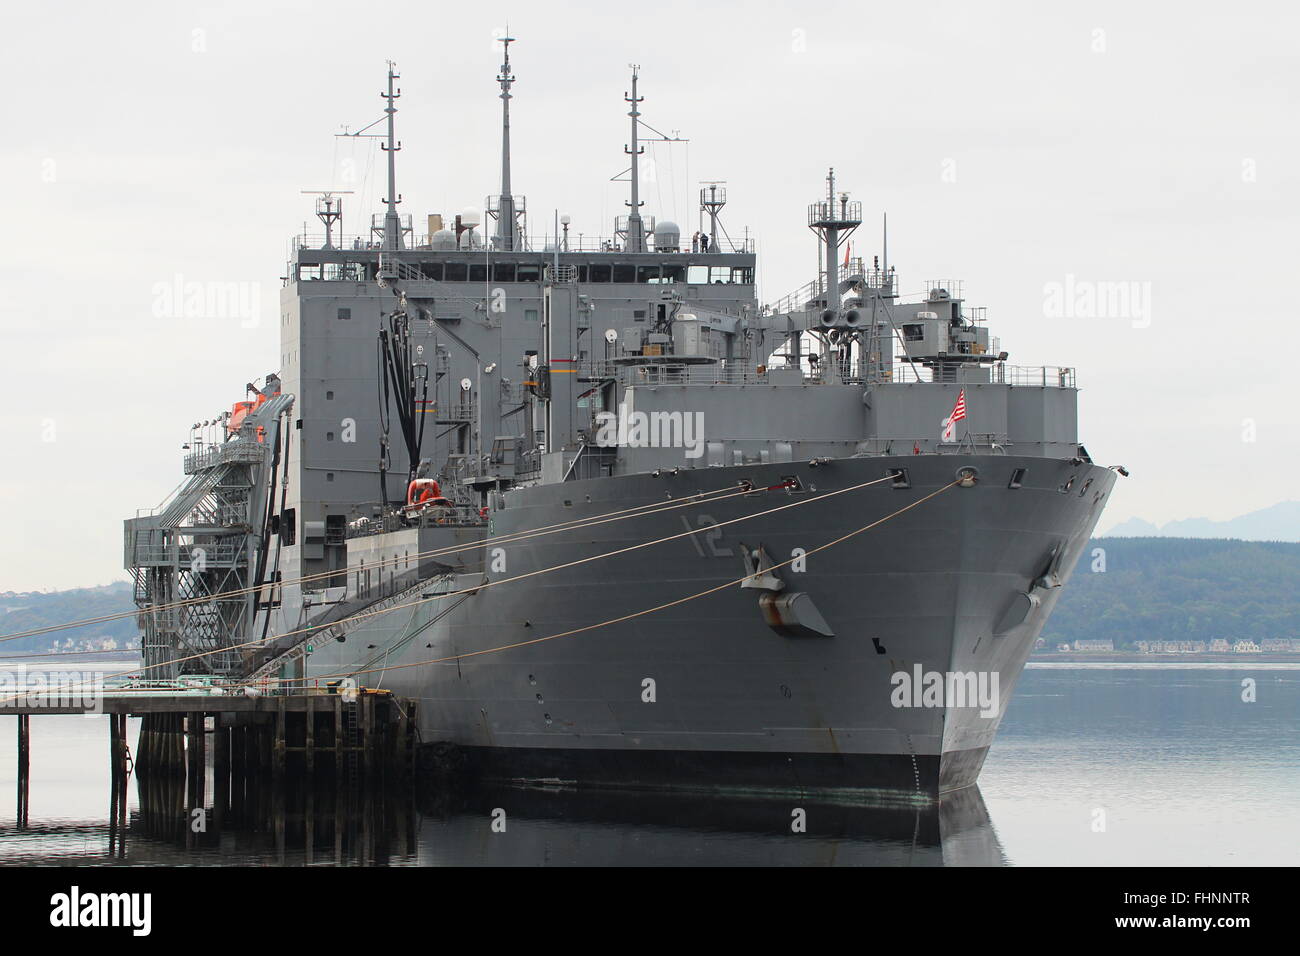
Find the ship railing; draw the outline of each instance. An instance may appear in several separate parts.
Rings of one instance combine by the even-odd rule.
[[[379,250],[383,248],[382,239],[370,235],[348,234],[336,234],[331,237],[332,248],[341,251],[356,251]],[[320,250],[326,247],[326,233],[304,232],[290,236],[288,249],[290,261],[295,258],[300,249]],[[403,241],[404,248],[412,248],[410,237],[404,236]],[[414,237],[417,243],[427,243],[427,236]]]
[[[1076,369],[1071,367],[1043,366],[1015,366],[1002,362],[996,362],[989,366],[977,367],[970,364],[970,376],[960,377],[947,384],[980,384],[986,381],[991,384],[1068,388],[1077,388]],[[934,371],[918,363],[896,361],[892,368],[873,376],[867,376],[874,382],[910,384],[936,382]],[[981,377],[987,373],[987,380]]]
[[[963,280],[951,279],[932,279],[924,281],[927,298],[932,294],[938,291],[945,291],[950,299],[962,299]]]
[[[588,235],[571,232],[567,237],[562,235],[558,242],[558,252],[615,253],[624,251],[625,239],[621,236]],[[383,251],[382,236],[351,234],[334,234],[331,239],[332,248],[339,251]],[[295,261],[300,250],[324,250],[326,243],[326,233],[304,231],[289,237],[287,250],[289,263]],[[540,236],[521,237],[522,248],[516,252],[531,252],[545,255],[556,251],[557,237],[548,234]],[[749,236],[734,241],[723,237],[715,250],[711,244],[710,252],[754,254],[756,246],[755,238]],[[432,250],[429,235],[403,232],[401,252]],[[482,238],[476,231],[473,248],[446,251],[472,252],[481,256],[487,255]],[[675,252],[685,254],[692,253],[691,236],[683,235]],[[654,250],[653,234],[647,233],[646,238],[649,252],[670,250]]]
[[[185,474],[192,474],[216,466],[229,463],[242,463],[259,464],[265,460],[266,445],[253,441],[236,440],[206,447],[186,455],[182,461]]]
[[[1025,386],[1076,388],[1076,370],[1071,367],[1039,366],[1013,366],[1000,362],[993,365],[991,379],[994,383]]]
[[[770,312],[777,314],[785,314],[805,311],[809,303],[825,296],[826,290],[823,279],[820,275],[818,278],[808,283],[778,300],[769,307]]]
[[[243,562],[246,558],[245,549],[241,543],[231,543],[227,538],[226,543],[184,544],[151,544],[137,543],[130,551],[132,567],[161,566],[173,566],[202,570],[209,566],[224,567]],[[186,529],[180,528],[177,533],[184,534]],[[239,538],[242,543],[243,538],[242,533]]]
[[[968,453],[984,450],[1003,453],[1010,444],[1008,437],[1005,433],[980,433],[968,432],[961,435],[958,441],[952,442],[934,442],[933,447],[936,454],[959,454]],[[927,437],[932,441],[932,436]]]
[[[788,366],[745,365],[716,363],[698,364],[675,364],[668,362],[633,364],[606,362],[595,362],[580,367],[580,376],[589,380],[615,379],[622,385],[667,385],[678,384],[701,385],[762,385],[775,383],[792,384],[791,379],[780,379]],[[804,384],[816,384],[821,380],[809,371],[799,370],[799,381]]]
[[[346,538],[359,538],[406,529],[419,528],[448,527],[479,528],[486,524],[486,519],[480,516],[479,508],[473,505],[457,504],[452,506],[430,507],[420,512],[394,511],[375,517],[359,519],[350,523],[346,531]]]

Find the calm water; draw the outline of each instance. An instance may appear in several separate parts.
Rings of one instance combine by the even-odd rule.
[[[1295,865],[1300,863],[1300,665],[1038,665],[1024,672],[979,786],[937,812],[711,797],[588,796],[546,791],[499,791],[456,797],[391,795],[355,804],[336,803],[330,791],[249,823],[230,820],[187,839],[174,811],[180,795],[158,791],[141,795],[133,778],[124,851],[109,825],[107,720],[79,717],[33,717],[29,827],[16,829],[15,719],[0,717],[0,863],[357,864],[397,865],[707,863],[747,864],[1058,865]],[[807,833],[790,833],[791,810],[798,805],[807,812]],[[1255,679],[1257,702],[1242,702],[1242,679]],[[492,832],[491,813],[505,810],[505,833]]]

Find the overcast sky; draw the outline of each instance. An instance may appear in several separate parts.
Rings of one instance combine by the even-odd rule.
[[[890,213],[890,258],[910,293],[932,278],[959,278],[1016,364],[1078,367],[1081,437],[1098,462],[1127,464],[1134,477],[1119,484],[1101,527],[1135,515],[1158,523],[1194,515],[1222,519],[1298,496],[1296,306],[1290,300],[1296,258],[1300,67],[1296,5],[1278,3],[1076,4],[1067,12],[1042,3],[459,3],[29,3],[7,10],[0,65],[3,86],[0,407],[1,590],[74,587],[122,579],[121,519],[160,502],[181,479],[180,450],[189,426],[243,397],[243,385],[278,366],[278,296],[289,237],[313,216],[306,188],[349,182],[346,232],[380,210],[376,141],[335,138],[380,116],[386,59],[399,64],[399,190],[421,233],[425,215],[477,206],[499,187],[498,47],[493,42],[509,18],[514,72],[514,190],[527,196],[531,233],[542,234],[558,210],[587,236],[609,234],[626,186],[609,180],[625,168],[627,64],[640,62],[645,121],[690,143],[651,145],[646,212],[695,230],[698,180],[727,180],[727,232],[757,236],[762,299],[774,300],[813,277],[815,247],[803,219],[831,164],[866,214],[854,254],[877,253],[880,213]],[[174,315],[159,306],[159,288],[181,282],[241,282],[258,297],[255,322],[246,316]],[[1127,298],[1105,302],[1106,282]]]

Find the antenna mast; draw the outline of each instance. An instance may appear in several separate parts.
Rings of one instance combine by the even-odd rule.
[[[644,152],[644,148],[639,146],[639,122],[640,112],[637,105],[645,98],[637,96],[638,69],[640,65],[632,64],[631,95],[625,95],[625,101],[632,105],[628,115],[631,120],[631,147],[625,147],[625,152],[631,155],[631,200],[627,204],[630,208],[627,227],[626,251],[633,253],[646,252],[646,246],[644,230],[639,209],[642,203],[639,199],[639,156]]]
[[[333,230],[336,225],[341,225],[342,220],[343,200],[341,194],[351,194],[353,190],[320,189],[322,190],[302,190],[303,194],[309,194],[316,195],[316,214],[325,227],[325,241],[322,249],[333,249]]]
[[[516,41],[512,37],[504,36],[501,40],[503,47],[503,62],[497,78],[501,88],[502,112],[502,162],[501,191],[498,202],[495,244],[498,249],[511,251],[520,249],[518,223],[511,181],[509,104],[511,97],[510,90],[515,78],[510,69],[508,49],[509,44]]]
[[[402,201],[396,192],[395,154],[402,147],[395,139],[394,118],[396,111],[395,100],[400,97],[400,89],[395,89],[394,82],[398,78],[393,61],[388,61],[388,81],[387,92],[380,95],[388,102],[385,111],[387,118],[387,143],[380,146],[387,152],[388,160],[386,211],[384,222],[383,249],[388,250],[400,249],[402,233],[400,219],[396,211],[396,205]]]
[[[836,195],[833,167],[828,171],[826,199],[808,206],[808,226],[817,233],[825,245],[826,307],[838,311],[842,302],[839,280],[838,248],[840,239],[848,237],[861,223],[861,203],[849,201],[847,191]]]

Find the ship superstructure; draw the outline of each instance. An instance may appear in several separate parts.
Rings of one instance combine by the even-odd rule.
[[[833,169],[805,217],[819,244],[820,272],[801,290],[767,305],[757,300],[753,240],[732,240],[723,221],[725,183],[700,188],[700,229],[689,240],[675,223],[643,214],[639,177],[641,103],[637,68],[630,77],[629,203],[608,238],[571,238],[567,222],[542,241],[528,238],[525,198],[512,192],[510,114],[514,78],[505,37],[498,81],[502,103],[501,191],[485,201],[487,216],[430,214],[424,234],[397,211],[396,71],[390,67],[385,98],[386,207],[362,237],[344,233],[339,195],[320,208],[325,235],[295,237],[281,298],[281,366],[185,461],[190,480],[160,511],[127,521],[127,554],[146,631],[146,661],[161,677],[204,672],[230,680],[379,684],[418,700],[422,740],[457,745],[484,775],[619,785],[823,788],[930,796],[973,783],[1027,654],[1098,519],[1116,472],[1094,464],[1077,437],[1074,369],[1014,366],[955,281],[930,282],[920,301],[904,302],[889,254],[855,258],[844,240],[863,224],[861,205],[840,188]]]

